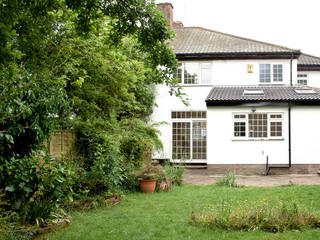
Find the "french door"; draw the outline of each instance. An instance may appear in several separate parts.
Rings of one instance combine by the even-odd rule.
[[[182,121],[176,121],[172,122],[172,160],[206,161],[207,157],[207,124],[206,120],[184,120]]]

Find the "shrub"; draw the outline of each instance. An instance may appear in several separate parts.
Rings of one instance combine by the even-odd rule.
[[[46,156],[42,158],[38,157],[36,153],[34,156],[17,159],[12,158],[8,161],[4,160],[4,164],[2,166],[2,170],[0,174],[0,184],[5,191],[11,207],[14,211],[18,212],[22,221],[32,224],[36,223],[37,219],[48,219],[52,213],[60,207],[65,206],[73,200],[72,195],[73,195],[72,186],[75,182],[76,176],[69,166],[64,161],[56,161]]]
[[[260,230],[270,232],[282,232],[288,230],[301,230],[311,228],[320,228],[320,220],[319,216],[306,210],[301,208],[297,202],[293,201],[284,202],[277,197],[273,199],[271,195],[269,200],[264,199],[259,201],[252,201],[252,202],[245,200],[241,202],[230,202],[224,201],[217,205],[208,206],[204,210],[197,214],[192,212],[191,217],[191,223],[208,226],[212,228],[220,228],[228,230],[242,230],[251,231]]]
[[[218,182],[217,180],[216,185],[221,186],[234,187],[238,187],[238,186],[236,182],[236,178],[235,173],[231,172],[227,172],[222,178],[218,179]]]
[[[177,163],[179,164],[172,163],[174,164],[168,163],[167,162],[164,166],[165,171],[166,173],[166,177],[168,181],[175,185],[181,185],[183,181],[183,177],[185,169],[183,166],[183,163]]]

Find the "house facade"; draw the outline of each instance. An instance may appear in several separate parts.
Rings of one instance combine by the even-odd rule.
[[[176,35],[175,39],[170,43],[181,66],[175,74],[183,91],[189,97],[189,106],[184,105],[178,97],[170,96],[168,87],[162,85],[157,87],[156,107],[151,119],[156,122],[167,122],[158,127],[161,133],[160,137],[164,146],[163,150],[154,154],[154,158],[163,159],[170,159],[175,162],[182,161],[193,164],[201,164],[207,166],[207,170],[213,173],[222,173],[229,170],[234,170],[242,173],[251,174],[263,173],[266,168],[267,158],[269,166],[286,168],[287,172],[306,173],[315,173],[320,167],[320,148],[318,144],[320,133],[320,58],[304,54],[297,50],[253,40],[198,27],[183,27],[181,23],[173,23],[173,6],[169,3],[159,5],[160,9],[167,15],[167,20],[171,26],[175,26],[174,30]]]

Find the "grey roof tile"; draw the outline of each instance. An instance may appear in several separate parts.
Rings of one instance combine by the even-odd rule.
[[[298,65],[320,65],[320,57],[318,57],[302,53],[299,57],[298,60]]]
[[[212,88],[209,94],[206,99],[206,102],[212,104],[216,103],[235,102],[241,103],[257,101],[264,102],[302,102],[306,103],[311,102],[317,102],[320,106],[320,90],[313,88],[313,90],[317,93],[313,94],[300,94],[295,91],[295,89],[299,89],[304,87],[294,86],[256,86],[216,86]],[[252,95],[248,96],[243,94],[245,89],[259,89],[263,90],[264,94],[262,95]]]
[[[173,49],[176,54],[189,54],[222,53],[220,54],[227,53],[299,53],[299,50],[292,49],[285,47],[249,39],[236,36],[216,31],[198,27],[183,27],[174,29],[176,35],[175,39],[170,43]]]

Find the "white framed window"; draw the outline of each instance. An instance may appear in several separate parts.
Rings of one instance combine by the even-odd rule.
[[[283,65],[281,64],[260,64],[259,67],[259,77],[260,83],[283,82]]]
[[[186,85],[210,85],[211,83],[211,75],[212,77],[211,70],[212,66],[211,62],[179,62],[179,67],[174,75],[178,80],[179,83]]]
[[[205,161],[207,157],[207,144],[206,139],[207,135],[206,128],[206,111],[171,111],[172,127],[172,160],[196,160]]]
[[[283,136],[283,113],[233,113],[233,138],[236,139],[281,139]]]
[[[297,83],[301,85],[308,85],[308,75],[306,74],[297,74]]]

